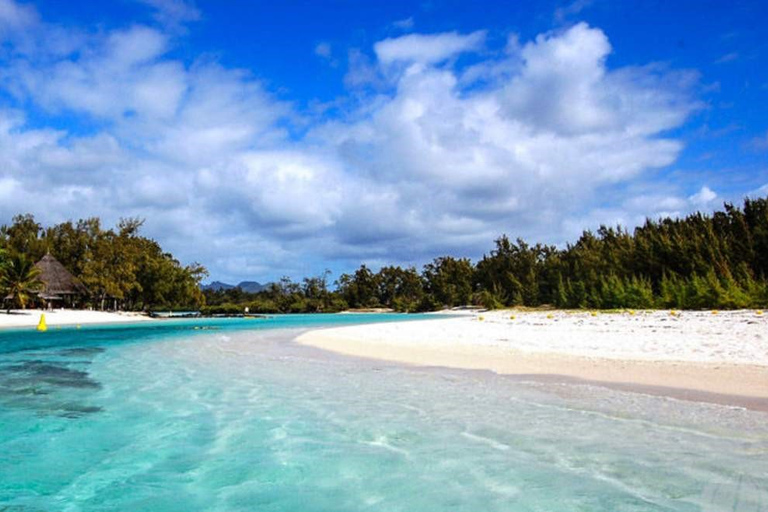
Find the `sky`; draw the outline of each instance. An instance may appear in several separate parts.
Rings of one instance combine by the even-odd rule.
[[[231,282],[317,275],[329,268],[335,277],[360,265],[422,265],[440,254],[479,259],[501,234],[559,246],[602,224],[634,227],[646,219],[719,209],[723,202],[768,195],[768,7],[767,1],[628,1],[586,0],[514,2],[341,0],[313,1],[113,0],[106,2],[0,0],[0,224],[20,213],[32,213],[44,225],[98,215],[108,226],[127,216],[145,218],[144,232],[185,263],[200,262],[210,270],[210,279]]]

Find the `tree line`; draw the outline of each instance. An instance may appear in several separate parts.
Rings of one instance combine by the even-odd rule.
[[[489,308],[520,306],[536,307],[546,305],[562,308],[675,308],[684,309],[766,307],[768,299],[768,199],[746,199],[740,207],[726,202],[723,209],[712,214],[695,213],[682,218],[650,219],[632,231],[619,227],[601,226],[596,232],[584,231],[578,239],[562,248],[543,244],[532,245],[521,239],[512,240],[505,235],[497,239],[492,250],[475,263],[466,258],[438,257],[418,270],[414,267],[386,266],[375,272],[363,265],[353,272],[339,276],[332,291],[328,285],[328,273],[296,283],[286,278],[259,293],[246,293],[239,289],[204,292],[211,313],[242,312],[245,306],[252,312],[329,312],[352,308],[388,308],[405,312],[427,311],[471,304]]]
[[[44,228],[30,215],[16,216],[11,224],[0,227],[0,296],[12,295],[17,300],[32,299],[36,279],[33,263],[49,252],[89,288],[88,306],[132,310],[171,309],[199,309],[210,314],[265,313],[335,312],[351,308],[388,308],[404,312],[428,311],[471,304],[491,308],[515,306],[573,308],[677,308],[684,309],[765,307],[768,303],[768,198],[746,199],[740,207],[726,202],[723,209],[712,214],[695,213],[682,218],[651,219],[633,230],[602,226],[594,232],[585,230],[577,240],[561,248],[502,236],[478,262],[450,256],[438,257],[422,267],[385,266],[376,272],[364,265],[331,281],[329,272],[295,282],[286,277],[255,294],[238,289],[201,291],[200,282],[208,273],[200,264],[182,265],[154,241],[140,235],[141,219],[124,219],[113,229],[105,229],[96,217]]]
[[[86,286],[89,292],[79,305],[102,309],[143,310],[200,308],[205,302],[199,283],[208,273],[200,264],[182,265],[169,253],[165,252],[156,241],[140,235],[141,219],[122,219],[115,228],[105,229],[98,218],[81,219],[76,222],[69,221],[45,228],[30,215],[17,215],[11,224],[0,226],[0,299],[10,295],[13,307],[25,307],[28,302],[33,302],[42,285],[39,273],[33,264],[49,253]]]

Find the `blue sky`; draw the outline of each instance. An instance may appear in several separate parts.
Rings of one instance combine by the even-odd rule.
[[[531,2],[381,1],[190,2],[183,0],[119,0],[108,2],[0,1],[0,221],[7,223],[16,212],[33,212],[44,224],[96,214],[111,223],[124,216],[146,217],[146,232],[185,261],[201,261],[220,280],[296,278],[330,269],[337,275],[362,263],[420,265],[438,254],[480,257],[501,233],[559,245],[602,223],[633,226],[650,217],[716,209],[724,202],[768,193],[768,38],[764,34],[768,5],[764,2],[612,2],[593,0]]]

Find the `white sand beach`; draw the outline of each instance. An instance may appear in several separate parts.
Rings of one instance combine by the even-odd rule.
[[[758,311],[700,312],[649,311],[616,313],[521,311],[508,310],[480,313],[464,313],[461,317],[335,328],[311,331],[297,338],[299,343],[350,355],[419,365],[488,370],[504,374],[554,374],[602,382],[648,385],[754,397],[768,397],[768,315]]]
[[[47,326],[72,325],[99,324],[134,322],[150,320],[147,316],[138,313],[122,312],[110,312],[83,310],[74,310],[60,309],[48,310],[29,309],[25,310],[12,310],[10,315],[4,310],[0,311],[0,328],[23,327],[33,327],[38,325],[41,314],[44,314]]]

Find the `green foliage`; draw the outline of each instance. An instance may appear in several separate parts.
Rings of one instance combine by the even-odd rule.
[[[199,284],[207,274],[205,268],[197,264],[183,266],[169,254],[163,251],[158,243],[139,234],[143,221],[138,219],[122,219],[115,229],[104,230],[98,218],[83,219],[74,223],[70,221],[45,229],[30,215],[15,216],[11,225],[0,227],[0,250],[5,250],[11,257],[22,256],[32,262],[37,261],[48,251],[71,272],[89,289],[91,306],[101,309],[108,308],[136,310],[161,309],[165,310],[196,309],[205,303]]]
[[[490,291],[486,290],[482,290],[476,294],[474,302],[475,304],[483,307],[490,310],[503,308],[504,304],[502,300]]]
[[[415,268],[411,267],[405,269],[395,266],[389,266],[381,269],[376,276],[378,302],[399,312],[413,312],[418,310],[425,292],[421,277]]]
[[[104,230],[97,218],[66,222],[44,230],[30,215],[16,216],[10,226],[0,227],[0,270],[20,254],[35,262],[48,250],[90,288],[93,306],[133,309],[168,309],[197,308],[206,303],[211,314],[240,314],[247,306],[251,313],[333,312],[351,308],[384,307],[403,312],[428,311],[474,303],[487,308],[552,305],[562,308],[646,308],[659,307],[683,309],[765,307],[768,301],[768,199],[746,199],[742,208],[729,204],[711,216],[698,213],[679,219],[648,220],[631,233],[623,228],[602,226],[594,232],[586,231],[573,243],[560,248],[501,237],[495,241],[494,248],[475,265],[468,259],[446,256],[435,258],[421,269],[386,266],[375,272],[363,264],[351,274],[343,274],[336,280],[336,290],[328,289],[329,271],[294,283],[287,277],[255,294],[238,289],[200,292],[199,283],[207,273],[201,265],[183,266],[152,240],[138,235],[143,222],[137,219],[122,220],[115,229]]]
[[[638,309],[644,309],[653,308],[655,304],[655,299],[651,282],[646,278],[633,276],[625,285],[622,307],[626,307]]]
[[[424,266],[423,275],[425,292],[433,297],[434,301],[438,304],[445,307],[451,307],[469,304],[473,293],[474,269],[469,259],[461,259],[445,256],[436,259]]]
[[[746,199],[742,209],[729,204],[711,217],[697,212],[683,219],[649,220],[631,233],[621,228],[600,227],[596,232],[585,231],[577,241],[561,250],[541,245],[531,246],[519,239],[513,243],[504,235],[496,241],[495,248],[476,265],[475,292],[486,292],[509,305],[537,306],[543,304],[574,308],[635,308],[658,307],[693,308],[723,308],[762,307],[766,305],[768,266],[768,199]],[[493,303],[488,296],[483,302]]]
[[[289,277],[284,277],[277,283],[270,284],[267,289],[256,293],[249,293],[239,288],[218,291],[208,290],[203,292],[207,306],[202,311],[209,314],[242,314],[247,306],[249,313],[306,313],[337,312],[347,309],[347,304],[338,292],[331,292],[326,285],[331,271],[326,271],[319,276],[303,279],[302,283],[294,283]]]
[[[725,211],[709,216],[697,213],[682,219],[649,220],[631,233],[623,228],[600,227],[596,232],[585,231],[576,242],[562,249],[539,244],[531,245],[520,239],[512,241],[504,235],[495,241],[495,247],[474,266],[468,259],[440,257],[425,265],[420,275],[415,268],[385,267],[376,272],[363,265],[353,273],[339,276],[336,291],[328,291],[314,278],[305,280],[303,288],[282,283],[273,292],[257,295],[261,311],[335,311],[347,306],[355,308],[386,307],[405,312],[429,311],[472,303],[491,309],[509,306],[529,306],[552,305],[562,308],[601,308],[605,309],[666,307],[683,309],[763,307],[768,303],[768,257],[768,200],[749,200],[740,209],[726,203]],[[219,297],[207,292],[208,301],[237,300],[238,291],[228,291]]]
[[[0,294],[4,297],[9,296],[8,304],[8,308],[15,306],[25,309],[32,296],[41,289],[42,283],[40,280],[40,270],[36,267],[32,261],[23,254],[17,253],[12,256],[3,262],[2,270],[0,273]]]
[[[361,267],[352,274],[342,274],[337,282],[338,290],[345,302],[352,308],[368,308],[380,306],[378,299],[378,283],[375,274],[365,265],[361,265]]]
[[[210,316],[223,315],[227,316],[236,315],[242,315],[244,312],[244,307],[240,305],[231,303],[224,304],[203,306],[200,310],[203,315]]]

